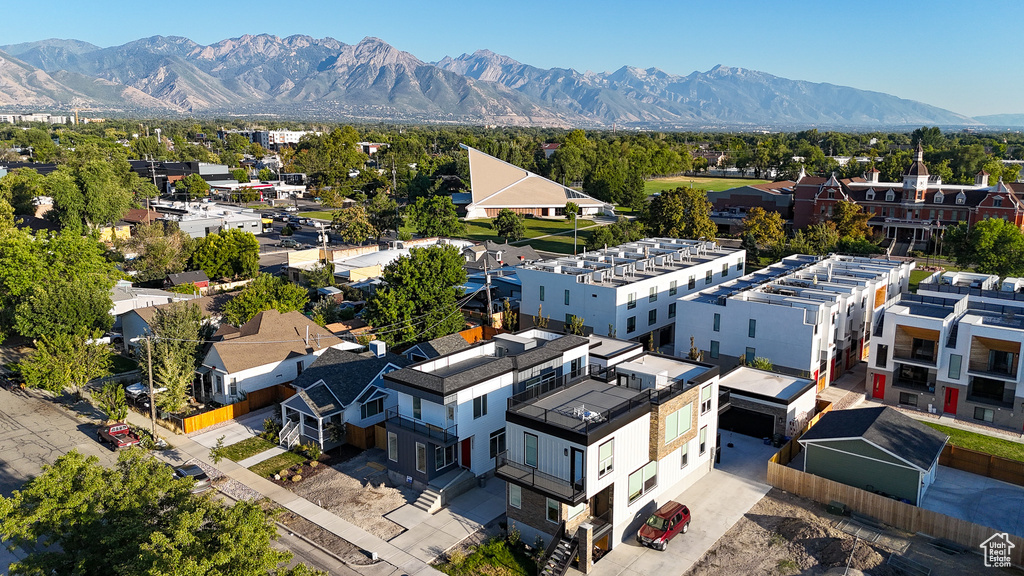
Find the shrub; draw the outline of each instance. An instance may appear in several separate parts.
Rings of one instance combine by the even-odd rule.
[[[279,435],[282,425],[272,418],[266,418],[263,423],[263,431],[258,435],[270,442],[275,443],[279,443]]]
[[[299,482],[302,478],[301,474],[297,474],[293,476],[292,475],[291,481],[294,482]]]
[[[316,442],[310,442],[304,446],[303,451],[308,458],[315,461],[319,459],[322,454],[322,449]]]

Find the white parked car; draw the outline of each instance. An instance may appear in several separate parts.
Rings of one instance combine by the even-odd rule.
[[[148,384],[139,382],[128,385],[125,389],[126,396],[130,398],[137,398],[141,395],[148,394],[149,390]],[[161,387],[154,389],[154,393],[158,393],[168,390],[165,388]]]
[[[288,206],[283,209],[287,212],[297,212],[298,210],[299,209],[295,206]]]

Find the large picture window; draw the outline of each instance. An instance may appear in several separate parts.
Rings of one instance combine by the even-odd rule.
[[[628,496],[630,505],[642,496],[657,486],[657,461],[652,461],[628,476]]]
[[[678,410],[669,414],[666,419],[666,430],[665,434],[666,444],[675,440],[690,430],[692,426],[692,404],[687,404]]]
[[[598,472],[599,478],[604,476],[614,470],[614,439],[611,439],[599,446],[599,468]]]

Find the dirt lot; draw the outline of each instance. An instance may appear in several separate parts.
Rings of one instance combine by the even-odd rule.
[[[389,487],[383,462],[384,454],[381,449],[373,449],[338,464],[326,466],[314,476],[303,480],[291,489],[299,495],[380,538],[388,540],[400,534],[404,529],[399,525],[384,518],[384,515],[417,498],[419,493],[406,488]]]
[[[824,507],[811,501],[773,489],[742,518],[687,572],[688,576],[733,576],[737,574],[818,575],[828,573],[831,568],[838,568],[841,575],[854,548],[854,538],[835,527],[839,517],[828,514]],[[961,576],[974,573],[1024,575],[1024,571],[1013,569],[1001,570],[983,567],[982,556],[974,553],[948,554],[932,546],[928,538],[905,533],[892,532],[892,546],[909,545],[904,555],[930,569],[932,576]],[[885,564],[893,549],[859,540],[849,567],[874,576],[887,576],[900,574]]]

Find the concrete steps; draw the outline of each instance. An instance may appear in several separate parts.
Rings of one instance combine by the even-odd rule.
[[[441,509],[442,505],[441,493],[433,488],[428,488],[422,492],[418,498],[412,505],[416,508],[431,514],[435,513]]]

